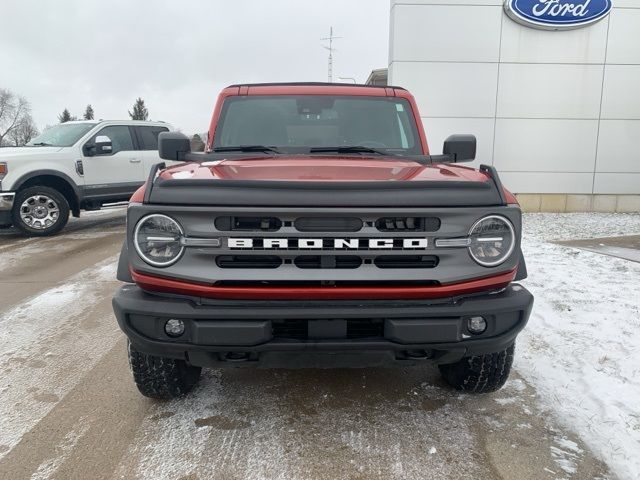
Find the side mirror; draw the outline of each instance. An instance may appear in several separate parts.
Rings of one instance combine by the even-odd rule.
[[[112,151],[112,141],[108,136],[104,135],[99,135],[95,138],[94,147],[94,154],[98,155],[103,154],[110,154]]]
[[[458,163],[463,162],[469,162],[474,160],[476,155],[476,138],[474,135],[466,134],[458,134],[449,136],[444,142],[443,149],[443,154],[451,157],[450,162]]]
[[[160,158],[167,160],[178,161],[182,160],[185,153],[189,153],[191,151],[190,140],[187,136],[181,133],[173,132],[161,132],[158,137],[158,149]]]

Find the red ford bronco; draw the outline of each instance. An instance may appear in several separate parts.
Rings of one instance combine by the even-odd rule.
[[[455,388],[471,392],[491,392],[503,386],[513,361],[515,339],[528,320],[534,297],[515,281],[526,278],[526,268],[520,247],[521,211],[514,196],[503,187],[494,167],[481,165],[478,170],[459,164],[475,158],[476,140],[472,135],[453,135],[444,142],[442,155],[431,155],[414,98],[403,88],[328,84],[291,84],[232,85],[222,91],[214,111],[205,153],[191,153],[188,137],[172,132],[159,134],[159,157],[184,163],[167,168],[162,163],[153,168],[145,185],[132,196],[127,216],[127,233],[118,268],[118,279],[127,283],[116,292],[113,304],[118,323],[129,339],[129,356],[134,378],[141,393],[152,398],[171,398],[188,392],[198,381],[202,367],[353,367],[436,363],[445,380]]]

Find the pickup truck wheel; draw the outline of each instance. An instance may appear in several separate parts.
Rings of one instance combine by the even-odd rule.
[[[15,197],[11,216],[14,226],[26,235],[33,236],[49,236],[57,233],[68,223],[70,208],[67,200],[62,194],[53,188],[42,186],[34,186],[18,191]]]
[[[465,357],[456,363],[450,364],[439,365],[439,370],[445,381],[456,389],[472,393],[487,393],[497,391],[505,384],[510,372],[513,360],[515,344],[513,344],[504,350],[488,354]]]
[[[188,365],[184,360],[180,360],[150,355],[137,351],[129,341],[128,346],[129,362],[137,388],[146,397],[157,399],[170,399],[179,397],[189,392],[198,382],[201,372],[201,368]]]

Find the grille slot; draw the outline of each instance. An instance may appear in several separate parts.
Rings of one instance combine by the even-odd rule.
[[[278,231],[282,226],[282,222],[279,218],[273,217],[234,216],[226,216],[224,217],[217,217],[215,220],[215,227],[220,231]]]
[[[242,255],[224,255],[216,257],[216,263],[219,268],[257,269],[267,269],[278,268],[283,262],[281,258],[277,256],[264,256]]]
[[[274,337],[286,338],[302,340],[307,339],[308,335],[308,324],[306,320],[287,319],[285,320],[276,320],[272,321],[272,333]]]
[[[374,259],[374,263],[378,268],[385,269],[423,268],[434,268],[438,265],[439,259],[437,256],[430,255],[416,256],[402,256],[389,255],[385,256],[379,256]]]
[[[298,268],[305,269],[354,269],[360,267],[362,263],[362,259],[357,256],[300,256],[295,258],[294,263]]]
[[[381,319],[356,319],[347,321],[347,338],[351,339],[358,338],[383,337],[384,333],[384,321]]]
[[[346,338],[351,339],[379,337],[384,337],[384,319],[352,319],[347,321],[347,329]],[[285,319],[281,320],[272,320],[272,333],[274,337],[301,340],[308,340],[308,321],[303,319]]]
[[[385,217],[377,219],[375,226],[378,230],[383,232],[404,231],[421,231],[432,232],[437,231],[440,227],[441,222],[439,218],[435,217]]]
[[[327,217],[302,217],[295,220],[294,225],[298,231],[309,232],[355,232],[361,230],[364,222],[359,218],[355,217],[337,217],[333,218]]]

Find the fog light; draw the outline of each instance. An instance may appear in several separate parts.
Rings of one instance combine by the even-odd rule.
[[[484,318],[480,316],[476,316],[468,318],[468,330],[473,334],[480,334],[484,332],[487,328],[487,324]]]
[[[165,326],[165,330],[166,334],[172,337],[177,337],[183,334],[185,329],[184,322],[178,319],[171,319],[166,322]]]

